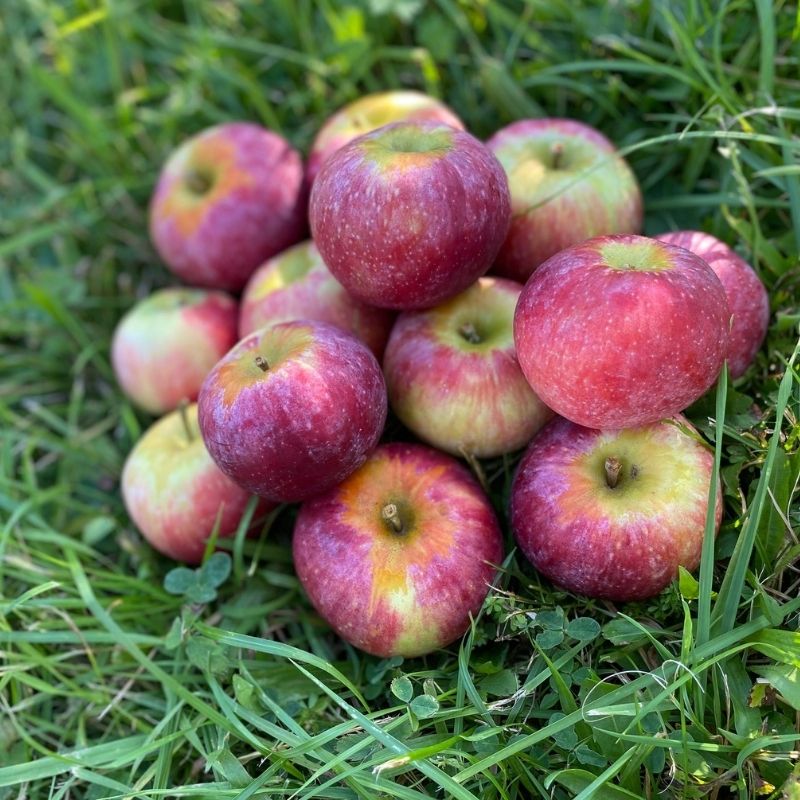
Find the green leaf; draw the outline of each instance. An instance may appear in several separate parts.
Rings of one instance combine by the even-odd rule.
[[[577,744],[578,740],[578,736],[573,726],[558,731],[552,735],[553,740],[562,748],[566,750],[573,750]],[[556,712],[550,716],[548,724],[552,725],[564,719],[567,715],[562,712]]]
[[[561,630],[546,630],[536,635],[536,643],[544,650],[551,649],[562,643],[564,639],[564,632]]]
[[[409,707],[415,716],[420,719],[426,719],[435,715],[439,709],[439,704],[436,699],[428,695],[423,694],[416,697],[410,702]]]
[[[784,700],[796,710],[800,712],[800,669],[786,665],[767,665],[769,666],[753,667],[752,671],[766,680],[774,689],[778,691]]]
[[[203,584],[210,587],[216,588],[222,585],[230,575],[232,562],[229,554],[224,552],[217,552],[212,554],[199,570],[199,581]]]
[[[616,618],[605,624],[602,629],[602,634],[605,639],[616,645],[640,645],[648,641],[648,639],[644,632],[630,621],[624,618]]]
[[[548,787],[554,782],[575,793],[586,789],[598,776],[582,769],[568,769],[555,773],[547,778],[544,786]],[[641,800],[641,796],[634,794],[623,789],[606,783],[594,791],[592,795],[592,800]]]
[[[489,695],[500,697],[507,697],[514,694],[518,688],[518,681],[517,676],[511,669],[504,669],[487,676],[480,680],[479,687]]]
[[[405,703],[409,703],[413,696],[413,685],[409,678],[403,675],[393,679],[390,686],[392,693],[400,700]]]
[[[561,631],[564,627],[564,611],[560,608],[553,610],[545,610],[535,614],[534,622],[543,628],[549,630],[556,630]]]
[[[194,585],[189,587],[185,594],[188,600],[194,603],[207,603],[213,601],[217,595],[216,591],[213,587],[197,583]]]
[[[227,657],[224,647],[202,636],[194,636],[189,640],[186,649],[187,656],[192,665],[203,672],[219,675],[228,671],[231,666]]]
[[[196,571],[185,567],[176,567],[169,571],[165,577],[163,585],[165,590],[171,594],[178,595],[182,595],[187,593],[191,587],[195,586],[197,582]]]
[[[173,650],[179,646],[182,638],[183,628],[182,621],[178,616],[173,622],[164,640],[164,645],[167,650]]]
[[[574,751],[576,757],[580,763],[591,766],[605,767],[608,763],[608,760],[603,756],[590,748],[585,744],[579,744]]]
[[[589,617],[579,617],[572,620],[567,624],[566,633],[570,637],[580,641],[591,641],[595,639],[600,635],[601,627],[597,621]]]
[[[687,600],[696,600],[699,596],[699,583],[689,571],[682,566],[679,566],[679,590],[682,597]]]
[[[116,528],[116,520],[108,516],[99,516],[93,518],[83,527],[82,538],[87,545],[93,546],[97,544]]]

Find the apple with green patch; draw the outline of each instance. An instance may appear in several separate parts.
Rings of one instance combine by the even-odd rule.
[[[502,536],[492,506],[469,471],[454,459],[422,445],[395,443],[380,446],[359,470],[333,490],[303,504],[296,520],[293,542],[294,563],[299,579],[316,609],[341,637],[362,650],[382,657],[423,655],[450,644],[464,634],[483,603],[503,555]]]
[[[253,493],[278,502],[295,502],[320,493],[342,481],[363,463],[380,440],[387,414],[387,395],[379,363],[365,345],[351,335],[327,323],[294,320],[262,329],[241,340],[211,371],[201,389],[198,401],[200,428],[208,450],[220,469],[239,485]]]
[[[239,336],[243,337],[264,326],[297,319],[311,319],[333,324],[354,335],[366,344],[380,361],[395,317],[393,313],[364,304],[352,297],[329,271],[312,240],[294,246],[266,262],[252,276],[246,287],[241,300],[239,323]]]
[[[184,288],[168,288],[157,291],[134,306],[119,322],[112,338],[111,359],[116,378],[123,391],[136,405],[155,416],[177,408],[181,401],[195,401],[203,381],[210,370],[237,340],[237,303],[229,296],[221,292]]]
[[[393,328],[384,358],[384,371],[391,406],[402,422],[417,436],[438,448],[456,455],[496,456],[522,448],[552,414],[531,389],[520,368],[515,355],[513,332],[514,310],[523,287],[518,283],[500,278],[483,277],[460,295],[433,309],[402,313]]]
[[[282,137],[255,124],[233,121],[210,128],[185,141],[167,161],[162,170],[150,204],[150,235],[159,255],[174,273],[190,284],[239,292],[256,268],[267,259],[302,239],[306,229],[306,208],[307,192],[301,156]]]
[[[691,571],[699,565],[707,515],[714,455],[683,416],[645,426],[615,431],[603,431],[584,428],[560,417],[550,422],[539,432],[524,455],[512,485],[510,514],[513,533],[523,553],[541,573],[570,592],[617,601],[641,600],[656,595],[677,577],[679,565]],[[715,504],[715,532],[719,527],[722,510],[721,490],[718,486]]]

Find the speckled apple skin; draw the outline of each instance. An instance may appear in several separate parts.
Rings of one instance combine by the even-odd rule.
[[[221,470],[244,489],[276,502],[301,501],[333,487],[362,465],[380,439],[387,415],[387,397],[382,372],[373,354],[356,338],[327,323],[294,321],[268,327],[246,337],[216,365],[203,384],[198,400],[200,428],[208,450]],[[258,354],[272,364],[265,373],[254,364]]]
[[[491,457],[516,450],[526,445],[534,434],[553,415],[531,389],[520,368],[514,351],[513,328],[514,310],[523,286],[507,279],[483,277],[466,291],[434,309],[402,313],[394,326],[384,359],[384,370],[391,407],[409,429],[426,442],[455,455],[469,453],[479,457]],[[466,323],[481,331],[481,342],[469,343],[458,331]]]
[[[725,290],[732,318],[727,356],[731,377],[737,378],[743,375],[754,359],[765,338],[769,323],[770,309],[767,291],[752,267],[726,244],[712,235],[698,231],[678,231],[660,234],[654,238],[689,250],[705,260],[720,280]]]
[[[609,140],[596,129],[572,119],[547,118],[521,120],[499,130],[488,140],[487,145],[497,156],[507,173],[511,195],[512,211],[511,227],[494,265],[493,272],[524,283],[540,264],[560,251],[591,237],[621,233],[639,233],[642,228],[643,207],[641,192],[634,173]],[[550,147],[557,142],[565,148],[562,157],[564,169],[549,169]],[[588,174],[576,180],[584,169]]]
[[[620,235],[593,239],[559,253],[540,266],[525,285],[515,313],[514,332],[517,355],[525,377],[541,400],[558,414],[588,428],[611,429],[639,426],[669,417],[685,409],[711,388],[721,369],[727,349],[730,314],[722,284],[708,265],[690,251],[640,236]],[[650,271],[611,269],[604,261],[603,252],[607,245],[639,248],[645,246],[670,268]]]
[[[691,571],[698,566],[702,550],[713,461],[713,452],[697,441],[694,429],[683,416],[644,427],[619,431],[599,431],[582,427],[559,417],[550,422],[533,439],[520,464],[512,486],[510,515],[513,532],[522,551],[536,568],[555,583],[575,593],[618,601],[641,600],[657,594],[676,578],[679,565]],[[603,462],[612,455],[624,463],[619,484],[613,490],[607,486]],[[716,499],[716,531],[721,521],[722,498],[719,490]],[[630,466],[637,465],[636,478],[630,478]]]
[[[228,478],[217,468],[204,446],[197,423],[197,405],[192,403],[186,410],[186,419],[193,437],[188,439],[180,411],[172,412],[152,425],[139,440],[126,460],[121,479],[122,496],[129,515],[146,540],[157,550],[174,559],[193,564],[199,563],[219,515],[220,519],[219,537],[231,537],[236,531],[251,496]],[[262,502],[257,513],[261,515],[270,509]]]
[[[354,297],[374,306],[404,310],[432,307],[464,290],[488,270],[506,234],[510,220],[510,200],[505,175],[498,161],[483,144],[466,132],[435,123],[395,123],[359,137],[332,155],[324,164],[312,188],[309,214],[313,238],[331,272]],[[401,152],[396,149],[403,137],[416,142],[441,145],[428,152]]]
[[[238,292],[256,268],[267,259],[303,238],[306,231],[307,190],[301,156],[281,136],[252,123],[232,122],[210,128],[189,139],[169,158],[162,170],[150,206],[150,235],[159,255],[174,273],[190,284]],[[206,171],[213,176],[213,186],[205,193],[197,196],[187,188],[186,177],[190,170]]]
[[[118,382],[125,393],[136,405],[155,416],[176,408],[181,401],[192,401],[196,399],[203,380],[214,365],[236,343],[238,308],[233,298],[221,292],[183,288],[168,288],[157,291],[134,306],[119,322],[112,338],[111,353],[112,365]]]
[[[327,322],[353,334],[368,346],[377,359],[381,360],[395,317],[392,312],[366,305],[351,296],[329,271],[312,240],[294,246],[266,262],[253,274],[244,291],[241,301],[239,323],[239,336],[243,337],[264,326],[297,319],[309,319]]]
[[[308,160],[307,171],[309,186],[313,182],[323,163],[329,156],[357,137],[385,125],[402,121],[425,121],[440,122],[455,128],[464,129],[463,123],[447,106],[437,99],[416,91],[401,90],[370,94],[346,105],[329,118],[317,134],[312,145]]]
[[[493,508],[473,477],[457,460],[421,445],[394,443],[381,446],[358,471],[336,488],[302,505],[297,518],[293,538],[294,563],[299,579],[315,607],[341,637],[357,647],[378,656],[420,656],[456,641],[469,627],[471,615],[477,615],[503,555],[502,536]],[[380,513],[387,502],[403,505],[413,513],[414,525],[399,535],[389,530]]]

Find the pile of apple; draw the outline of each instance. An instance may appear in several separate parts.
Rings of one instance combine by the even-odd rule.
[[[300,155],[281,137],[248,122],[219,125],[187,141],[166,161],[149,209],[151,239],[170,270],[195,288],[165,288],[139,303],[120,321],[111,350],[121,388],[145,411],[164,415],[137,443],[125,465],[121,488],[131,518],[154,547],[176,559],[197,563],[211,534],[226,538],[237,530],[251,494],[261,497],[257,518],[282,503],[300,502],[292,543],[296,572],[314,606],[343,638],[372,654],[414,656],[444,646],[462,635],[484,600],[503,558],[502,530],[488,497],[462,461],[514,452],[528,445],[511,488],[510,521],[519,548],[540,572],[572,592],[621,601],[651,597],[675,578],[679,564],[693,570],[698,565],[709,502],[713,455],[681,413],[713,385],[726,359],[733,377],[743,374],[763,341],[769,317],[768,295],[752,268],[717,238],[696,231],[641,237],[642,197],[633,172],[603,134],[577,121],[553,119],[517,121],[481,144],[442,103],[410,91],[366,97],[344,108],[320,129],[305,172]],[[381,443],[389,405],[420,442]]]

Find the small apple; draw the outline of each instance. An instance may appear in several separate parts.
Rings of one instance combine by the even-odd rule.
[[[484,277],[458,296],[433,309],[402,313],[393,328],[384,359],[384,371],[391,406],[402,422],[417,436],[438,448],[454,454],[472,454],[479,457],[497,456],[523,447],[553,413],[535,395],[521,371],[515,355],[513,335],[514,310],[522,288],[520,284],[500,278]]]
[[[416,91],[398,90],[367,95],[346,105],[329,118],[316,135],[309,154],[307,172],[309,185],[313,182],[323,162],[333,153],[357,137],[391,123],[403,121],[427,121],[440,122],[459,129],[464,129],[463,122],[445,105],[435,98]]]
[[[512,223],[507,237],[498,255],[494,272],[524,283],[540,264],[563,249],[594,236],[621,233],[639,233],[642,226],[642,197],[635,175],[607,138],[594,128],[574,120],[553,118],[520,120],[498,131],[487,142],[507,172],[512,204]]]
[[[125,462],[121,482],[122,497],[129,515],[146,540],[157,550],[173,559],[194,564],[202,559],[208,537],[219,523],[219,537],[230,537],[236,532],[250,496],[217,468],[206,449],[198,429],[196,404],[191,404],[184,409],[176,410],[154,423],[138,441]],[[266,512],[269,508],[263,503],[259,510]]]
[[[163,167],[150,206],[150,235],[159,255],[174,273],[190,284],[239,292],[256,268],[268,258],[303,238],[306,228],[306,205],[307,193],[301,156],[282,137],[253,123],[233,122],[212,127],[191,138],[178,148]]]
[[[239,321],[239,336],[243,337],[257,329],[271,324],[298,319],[312,319],[333,324],[351,333],[364,342],[380,361],[394,320],[392,312],[366,305],[351,296],[329,271],[311,240],[292,247],[263,264],[252,276],[242,296]]]
[[[111,360],[116,377],[125,394],[139,407],[156,416],[174,409],[182,402],[196,400],[202,381],[214,365],[236,343],[237,303],[229,296],[221,292],[184,288],[160,289],[135,305],[118,323],[112,339]]]
[[[677,231],[657,235],[656,239],[687,249],[705,260],[723,284],[732,317],[727,358],[731,376],[737,378],[744,374],[764,340],[769,323],[770,311],[768,294],[763,284],[751,266],[722,241],[711,235],[700,231]]]
[[[277,502],[293,502],[316,495],[339,483],[361,465],[380,440],[387,414],[387,397],[383,376],[374,355],[355,337],[327,323],[304,321],[284,322],[258,331],[241,340],[211,371],[202,386],[198,400],[200,428],[208,450],[221,470],[246,490]]]
[[[395,123],[357,138],[331,156],[324,164],[314,184],[309,205],[312,234],[326,265],[349,293],[368,304],[384,308],[409,309],[432,307],[464,290],[488,270],[509,228],[510,206],[507,183],[501,165],[483,144],[466,132],[438,123]]]
[[[640,600],[657,594],[677,577],[678,565],[691,571],[698,566],[702,548],[714,456],[685,418],[680,416],[642,427],[615,431],[590,430],[561,418],[554,419],[535,436],[521,462],[511,490],[511,524],[517,543],[534,567],[557,584],[578,594],[618,601]],[[721,520],[722,498],[718,488],[716,503],[716,530]]]
[[[299,578],[314,607],[342,638],[361,649],[378,656],[419,656],[445,646],[462,636],[481,606],[503,556],[502,536],[493,508],[472,475],[457,460],[421,445],[394,443],[380,446],[357,472],[328,492],[303,504],[296,520],[293,543],[294,564]]]
[[[634,427],[672,416],[693,403],[712,386],[722,367],[728,344],[729,309],[722,284],[704,260],[682,248],[640,236],[618,235],[594,238],[553,256],[535,271],[522,291],[515,315],[514,332],[516,351],[523,372],[537,396],[558,414],[587,427],[607,429]]]

